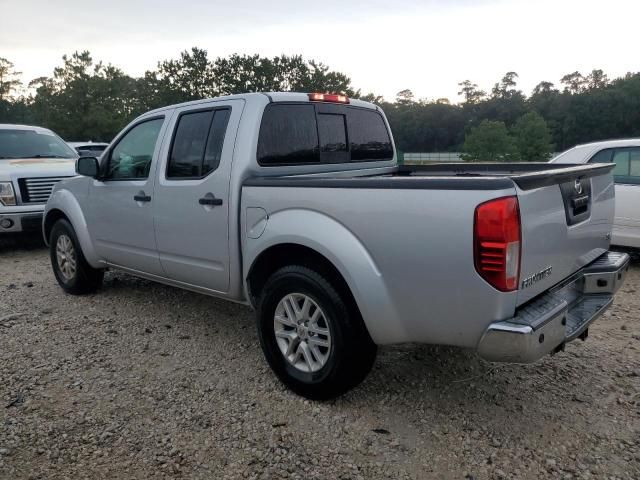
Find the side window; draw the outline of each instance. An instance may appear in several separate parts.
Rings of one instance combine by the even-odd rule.
[[[209,132],[203,163],[202,171],[202,175],[207,175],[208,173],[217,169],[219,165],[227,127],[231,111],[228,108],[223,110],[216,110]]]
[[[393,150],[389,133],[381,115],[376,111],[365,109],[349,108],[349,129],[351,156],[351,161],[386,160],[391,160],[393,157]]]
[[[110,153],[105,176],[105,180],[146,179],[148,176],[156,144],[164,118],[158,118],[139,123],[123,136]]]
[[[228,109],[195,112],[182,114],[178,120],[172,145],[167,168],[167,178],[179,179],[202,178],[218,167],[230,112]]]
[[[612,161],[612,155],[614,150],[612,149],[605,149],[596,153],[589,161],[589,163],[608,163]]]
[[[320,162],[318,137],[314,105],[308,104],[283,104],[281,105],[270,105],[264,112],[260,130],[257,151],[258,163],[262,165],[268,165],[307,164]]]
[[[613,161],[616,165],[613,171],[614,178],[616,183],[633,184],[640,184],[640,147],[629,147],[625,148],[616,149],[616,150],[613,156]]]

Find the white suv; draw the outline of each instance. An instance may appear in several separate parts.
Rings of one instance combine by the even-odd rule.
[[[614,171],[616,204],[614,222],[612,234],[612,244],[625,247],[640,248],[640,139],[626,139],[624,140],[611,140],[579,145],[562,153],[550,161],[554,163],[607,163],[612,162],[616,164]]]

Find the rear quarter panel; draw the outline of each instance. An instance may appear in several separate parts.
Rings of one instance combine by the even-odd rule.
[[[242,210],[252,207],[264,208],[269,216],[264,232],[257,238],[250,238],[245,234],[252,226],[243,225],[244,271],[245,279],[254,259],[268,247],[278,243],[295,242],[316,249],[334,263],[351,288],[372,338],[379,344],[415,342],[475,347],[489,322],[510,317],[515,309],[517,293],[499,293],[476,274],[473,259],[473,227],[475,206],[490,199],[514,194],[515,190],[423,190],[276,187],[244,186],[242,197]]]

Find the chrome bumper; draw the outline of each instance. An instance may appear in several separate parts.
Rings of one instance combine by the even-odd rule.
[[[566,280],[518,310],[513,318],[491,324],[483,335],[478,346],[478,355],[487,360],[497,362],[530,363],[535,361],[582,335],[586,338],[586,329],[596,319],[611,305],[615,293],[623,283],[629,267],[629,258],[628,254],[609,251]]]
[[[12,233],[36,231],[41,231],[42,226],[43,212],[22,212],[20,213],[0,213],[0,234],[5,233]]]

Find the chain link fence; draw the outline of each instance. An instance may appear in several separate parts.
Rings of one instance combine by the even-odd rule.
[[[400,164],[417,164],[440,163],[449,163],[462,162],[459,152],[398,152],[398,160]]]

